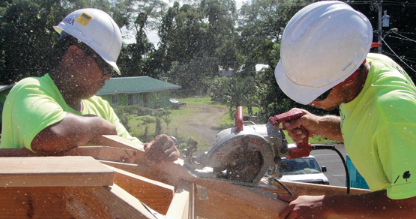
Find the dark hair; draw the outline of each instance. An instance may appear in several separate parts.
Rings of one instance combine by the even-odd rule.
[[[60,62],[70,46],[73,45],[80,43],[80,41],[76,38],[68,34],[65,35],[67,36],[60,38],[60,40],[54,45],[53,49],[52,66],[54,69]]]

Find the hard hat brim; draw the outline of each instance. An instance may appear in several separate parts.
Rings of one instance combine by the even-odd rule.
[[[295,101],[304,105],[308,105],[320,95],[334,86],[333,84],[329,84],[329,85],[317,88],[315,87],[310,87],[299,85],[294,83],[287,77],[281,60],[280,59],[275,69],[275,77],[278,84],[281,90],[290,98]]]

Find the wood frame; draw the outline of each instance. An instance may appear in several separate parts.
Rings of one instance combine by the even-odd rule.
[[[0,206],[8,206],[0,209],[0,218],[155,218],[159,214],[178,219],[199,217],[206,218],[278,218],[279,212],[288,205],[277,198],[277,194],[288,194],[278,185],[264,187],[260,184],[258,188],[252,188],[233,184],[227,181],[223,181],[198,178],[182,167],[184,161],[180,160],[173,163],[163,163],[151,166],[145,163],[143,157],[144,153],[143,146],[128,141],[117,136],[104,136],[95,143],[106,146],[78,147],[64,153],[50,155],[36,154],[26,149],[0,149],[0,165],[8,163],[31,162],[30,166],[39,167],[44,165],[44,171],[36,172],[38,168],[27,169],[23,171],[11,168],[0,172]],[[347,190],[343,187],[323,186],[310,184],[283,182],[295,194],[311,195],[330,194],[344,194]],[[351,194],[367,194],[370,190],[351,189]],[[12,183],[6,183],[10,178]],[[64,166],[70,164],[74,166]]]

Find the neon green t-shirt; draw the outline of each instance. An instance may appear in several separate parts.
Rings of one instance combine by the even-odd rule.
[[[67,105],[58,89],[48,74],[39,78],[36,77],[26,78],[17,83],[10,92],[6,100],[3,111],[2,135],[0,148],[26,148],[31,149],[31,142],[37,134],[45,128],[64,119],[68,112],[78,115],[83,115],[94,114],[112,123],[116,128],[118,135],[134,142],[141,143],[137,138],[130,136],[126,129],[120,122],[117,116],[108,102],[99,97],[95,96],[82,101],[83,108],[82,112],[78,112]]]
[[[353,101],[340,105],[341,123],[341,128],[346,150],[357,169],[365,179],[371,191],[387,190],[388,197],[392,199],[403,199],[416,196],[416,87],[402,68],[391,59],[386,56],[378,54],[368,54],[367,61],[371,64],[371,68],[362,91]]]

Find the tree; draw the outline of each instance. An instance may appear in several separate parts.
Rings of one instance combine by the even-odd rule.
[[[201,11],[203,11],[205,16],[208,20],[208,26],[204,49],[208,57],[217,59],[217,63],[213,63],[214,67],[218,73],[218,68],[220,65],[223,69],[227,69],[231,68],[237,70],[242,60],[238,53],[236,40],[237,34],[235,30],[236,21],[238,17],[235,2],[234,0],[202,0],[200,4]]]
[[[144,75],[156,78],[159,76],[158,69],[159,69],[154,63],[152,54],[155,52],[155,48],[153,44],[148,41],[146,31],[156,29],[158,26],[158,22],[154,22],[160,18],[163,10],[165,9],[166,5],[163,1],[159,0],[151,1],[139,1],[128,1],[128,4],[124,6],[126,13],[137,15],[135,16],[131,15],[126,17],[127,20],[124,20],[127,29],[135,33],[136,42],[128,45],[124,45],[119,60],[120,66],[123,70],[123,76],[142,76]],[[134,7],[134,10],[130,9]]]
[[[58,24],[65,16],[76,9],[90,7],[98,8],[111,14],[113,4],[108,0],[8,0],[0,2],[0,43],[0,83],[11,84],[29,76],[42,76],[46,73],[50,72],[54,66],[52,62],[52,50],[54,45],[59,39],[58,34],[52,27]],[[124,24],[121,19],[124,15],[120,12],[117,20],[121,28]]]
[[[280,41],[285,27],[293,15],[303,7],[314,1],[310,0],[254,0],[250,3],[245,3],[241,8],[238,30],[240,34],[238,41],[240,54],[244,56],[244,66],[240,74],[241,77],[256,77],[257,87],[256,97],[260,110],[259,114],[260,120],[267,120],[268,117],[290,110],[296,104],[281,91],[276,82],[274,75],[274,69],[280,58]],[[256,74],[254,66],[259,63],[266,64],[271,67]]]
[[[410,178],[411,175],[409,171],[407,171],[403,174],[403,178],[406,179],[406,183],[407,181],[407,179]]]

